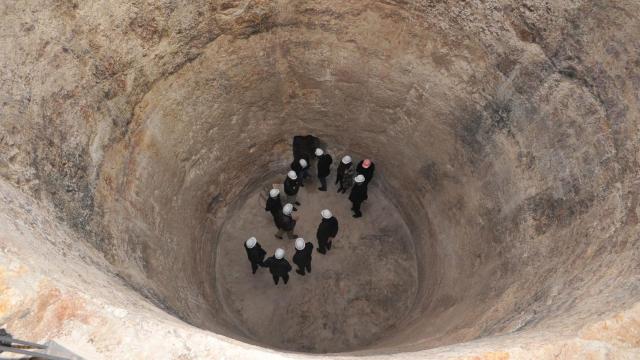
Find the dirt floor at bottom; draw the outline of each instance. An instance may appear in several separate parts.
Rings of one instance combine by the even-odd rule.
[[[217,255],[217,268],[218,290],[226,308],[246,336],[261,344],[287,350],[322,353],[347,351],[371,344],[393,328],[412,307],[417,286],[416,260],[408,229],[393,206],[374,185],[370,185],[369,198],[363,207],[364,216],[356,220],[351,215],[348,194],[338,194],[332,184],[327,192],[317,191],[317,184],[311,183],[300,189],[299,200],[302,204],[294,214],[299,218],[295,233],[317,246],[316,231],[321,219],[320,211],[325,208],[330,209],[339,221],[340,229],[329,254],[323,255],[314,250],[311,273],[303,277],[291,270],[289,283],[275,286],[268,269],[262,268],[253,276],[242,242],[254,235],[270,257],[278,246],[285,249],[287,258],[295,269],[291,259],[295,251],[293,240],[274,238],[276,230],[270,214],[264,210],[264,191],[256,191],[226,222],[220,237]]]

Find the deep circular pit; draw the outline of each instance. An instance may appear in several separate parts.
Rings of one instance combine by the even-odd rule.
[[[111,1],[96,3],[84,1],[4,2],[2,6],[0,69],[0,177],[56,210],[55,215],[98,249],[111,264],[94,268],[141,294],[156,307],[131,305],[130,313],[161,314],[192,332],[206,333],[217,345],[222,336],[279,350],[419,357],[436,347],[474,341],[495,348],[556,344],[557,339],[580,337],[579,344],[601,341],[616,348],[637,348],[637,338],[591,326],[636,304],[640,298],[639,230],[640,66],[638,44],[640,3],[631,1],[218,1]],[[280,242],[273,238],[273,227],[258,198],[268,185],[282,180],[291,160],[291,137],[311,133],[324,141],[336,162],[342,154],[373,158],[378,168],[363,220],[350,219],[346,196],[316,194],[314,186],[303,189],[299,232],[313,242],[320,209],[329,205],[342,223],[335,250],[325,257],[314,255],[314,273],[301,279],[295,272],[289,285],[274,287],[264,269],[252,277],[241,243],[252,234],[271,252]],[[240,344],[243,349],[273,352]]]
[[[398,212],[373,182],[370,186],[369,199],[363,207],[365,217],[355,220],[351,215],[348,194],[336,194],[336,188],[331,183],[327,192],[319,192],[317,180],[301,188],[298,200],[302,203],[294,214],[298,219],[296,234],[317,245],[315,236],[321,209],[329,208],[340,222],[340,231],[327,255],[313,251],[312,272],[303,277],[291,271],[289,284],[275,286],[267,269],[261,269],[253,276],[242,246],[244,239],[255,235],[270,257],[278,246],[284,248],[289,262],[295,251],[292,240],[274,238],[275,229],[271,214],[264,211],[265,191],[263,186],[238,200],[243,202],[227,217],[218,240],[216,273],[219,292],[224,308],[234,320],[239,332],[251,342],[284,350],[325,353],[351,351],[362,348],[391,333],[409,312],[416,301],[417,281],[417,264],[410,234]],[[282,176],[266,184],[282,185]]]

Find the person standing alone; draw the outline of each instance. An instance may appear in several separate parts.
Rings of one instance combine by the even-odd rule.
[[[249,260],[251,264],[252,273],[255,274],[259,266],[265,267],[265,265],[263,261],[266,254],[266,251],[262,249],[261,245],[257,241],[256,237],[252,237],[245,241],[244,246]]]
[[[349,198],[352,202],[352,206],[351,210],[354,212],[353,217],[358,218],[362,216],[361,210],[360,209],[363,202],[368,199],[367,191],[367,187],[364,176],[360,174],[356,176],[354,180],[355,184],[352,189]]]
[[[296,253],[294,255],[292,259],[293,263],[298,266],[297,273],[303,276],[305,275],[305,270],[311,274],[311,264],[313,248],[313,244],[310,242],[305,242],[303,238],[297,238],[295,242]]]
[[[318,245],[317,251],[322,254],[326,254],[327,250],[331,249],[333,237],[334,239],[337,234],[339,228],[337,219],[333,216],[330,210],[325,209],[321,211],[322,220],[318,227],[317,231],[317,235]]]
[[[269,211],[272,215],[274,222],[277,226],[277,218],[280,214],[282,210],[282,203],[280,197],[280,193],[278,189],[274,188],[269,191],[269,196],[266,203],[265,207],[265,211]]]
[[[297,181],[298,177],[295,171],[291,170],[288,174],[283,184],[287,202],[297,205],[302,205],[297,200],[297,196],[299,189],[299,182]],[[293,211],[297,210],[294,206]]]
[[[365,159],[358,163],[358,164],[356,168],[356,173],[359,174],[363,175],[365,179],[364,183],[367,185],[369,184],[373,177],[375,169],[375,164],[369,159]]]
[[[348,154],[342,158],[337,170],[336,180],[336,184],[340,184],[337,192],[347,193],[345,192],[350,189],[353,184],[353,177],[355,173],[351,158]]]
[[[315,150],[315,154],[318,160],[317,165],[317,175],[320,182],[322,186],[317,190],[323,191],[327,191],[327,184],[326,179],[330,174],[330,169],[332,162],[332,157],[328,154],[324,153],[322,149],[318,148]]]
[[[287,284],[289,277],[288,273],[290,272],[292,268],[289,262],[284,258],[286,252],[281,248],[277,248],[273,256],[268,258],[264,263],[269,269],[272,276],[275,284],[277,285],[279,281],[279,277],[283,279],[284,284]]]
[[[275,235],[276,238],[281,239],[283,238],[283,234],[286,233],[289,239],[294,239],[298,237],[297,235],[293,234],[296,224],[297,220],[291,215],[293,210],[292,204],[288,203],[283,206],[281,214],[276,221],[278,229],[277,233]]]
[[[295,171],[297,176],[298,182],[301,187],[304,187],[304,181],[308,176],[309,178],[309,165],[306,159],[302,158],[301,159],[295,160],[291,163],[290,167],[292,171]]]

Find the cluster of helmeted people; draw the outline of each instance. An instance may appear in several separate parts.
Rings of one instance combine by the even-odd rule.
[[[309,170],[310,159],[302,157],[295,158],[284,181],[284,194],[276,188],[271,189],[264,209],[272,214],[277,229],[276,238],[282,239],[285,233],[289,239],[294,239],[295,253],[292,258],[293,263],[297,265],[297,273],[302,276],[311,271],[311,263],[314,245],[295,234],[297,219],[293,214],[301,204],[297,197],[300,187],[305,187],[305,180],[311,177]],[[364,159],[354,167],[350,155],[345,155],[337,168],[335,182],[338,186],[338,193],[345,193],[350,190],[349,199],[352,203],[353,218],[362,217],[361,206],[363,202],[367,200],[367,187],[373,177],[375,166],[370,159]],[[277,248],[272,256],[264,260],[266,253],[254,236],[245,241],[244,245],[254,275],[259,267],[268,267],[276,285],[281,277],[286,285],[289,279],[289,272],[293,269],[285,256],[285,249]],[[321,213],[321,221],[318,227],[316,236],[318,244],[317,251],[324,255],[331,249],[332,243],[338,232],[338,221],[329,209],[323,209]],[[316,148],[314,153],[317,164],[317,176],[321,185],[319,191],[327,191],[327,179],[331,173],[332,157],[320,148]]]

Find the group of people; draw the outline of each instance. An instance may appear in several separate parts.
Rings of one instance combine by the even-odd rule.
[[[266,204],[265,210],[271,213],[277,229],[276,238],[282,239],[285,233],[289,239],[295,239],[295,253],[291,259],[297,266],[296,272],[303,276],[311,271],[311,263],[314,245],[294,233],[297,220],[292,214],[299,209],[295,206],[302,206],[297,197],[300,187],[304,187],[305,179],[310,178],[309,169],[310,158],[301,157],[295,158],[283,183],[284,195],[276,188],[270,189]],[[370,159],[361,160],[354,169],[351,156],[347,155],[342,158],[337,170],[335,185],[339,185],[337,193],[345,193],[350,190],[349,199],[352,203],[353,218],[362,217],[361,204],[368,199],[367,193],[368,185],[373,177],[375,166]],[[277,248],[272,256],[265,260],[266,252],[257,241],[256,237],[250,237],[244,245],[254,275],[259,267],[268,267],[276,285],[281,277],[286,285],[289,279],[289,272],[293,269],[285,256],[285,249]],[[325,209],[320,212],[321,220],[316,235],[318,243],[317,251],[324,255],[332,247],[332,240],[338,233],[338,221],[329,209]],[[319,147],[314,152],[317,163],[317,176],[321,185],[318,190],[327,192],[327,179],[331,173],[332,157]]]

